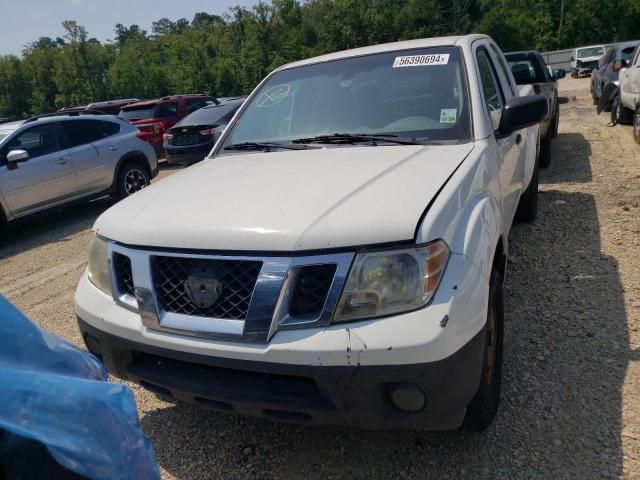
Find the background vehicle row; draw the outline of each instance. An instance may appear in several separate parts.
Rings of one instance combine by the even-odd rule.
[[[0,125],[0,213],[6,221],[31,213],[77,200],[110,194],[125,197],[147,186],[158,171],[157,159],[153,148],[139,137],[139,131],[133,125],[116,117],[100,115],[69,116],[62,114],[58,116],[49,116]]]

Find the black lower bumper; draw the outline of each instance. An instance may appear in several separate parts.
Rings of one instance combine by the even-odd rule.
[[[466,407],[476,393],[479,384],[485,343],[484,329],[455,354],[441,361],[423,364],[372,366],[322,366],[290,365],[227,359],[158,348],[122,339],[103,332],[78,319],[80,329],[90,351],[99,356],[111,373],[121,378],[135,382],[160,395],[195,403],[216,410],[265,417],[282,421],[316,424],[348,425],[366,429],[421,429],[448,430],[460,427]],[[426,398],[426,405],[417,412],[403,411],[392,403],[389,391],[399,384],[420,388]]]

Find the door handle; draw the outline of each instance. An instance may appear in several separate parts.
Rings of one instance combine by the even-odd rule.
[[[515,139],[516,146],[522,142],[522,137],[520,133],[517,133]]]
[[[54,162],[59,165],[66,165],[70,158],[66,156],[63,157],[61,157]]]
[[[116,151],[117,149],[117,147],[113,145],[110,146],[106,149],[109,151]]]

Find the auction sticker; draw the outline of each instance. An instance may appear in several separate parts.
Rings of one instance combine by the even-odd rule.
[[[440,123],[447,124],[452,124],[456,123],[457,111],[457,109],[441,109],[440,118]]]
[[[404,56],[396,57],[393,64],[393,68],[438,65],[444,65],[448,64],[450,54],[434,54],[430,55],[422,55]]]

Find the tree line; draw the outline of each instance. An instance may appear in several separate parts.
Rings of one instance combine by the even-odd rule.
[[[72,20],[63,22],[61,38],[42,37],[25,47],[20,55],[0,56],[0,117],[18,118],[56,110],[61,107],[115,98],[152,98],[170,94],[203,92],[220,96],[246,94],[268,73],[286,62],[334,51],[366,45],[406,39],[476,32],[490,34],[505,51],[520,49],[552,50],[589,44],[621,41],[640,37],[640,0],[273,0],[269,3],[261,2],[250,8],[232,7],[222,16],[201,12],[190,20],[184,18],[174,21],[164,18],[154,22],[150,33],[135,25],[115,25],[114,39],[104,42],[92,38],[84,27]]]

